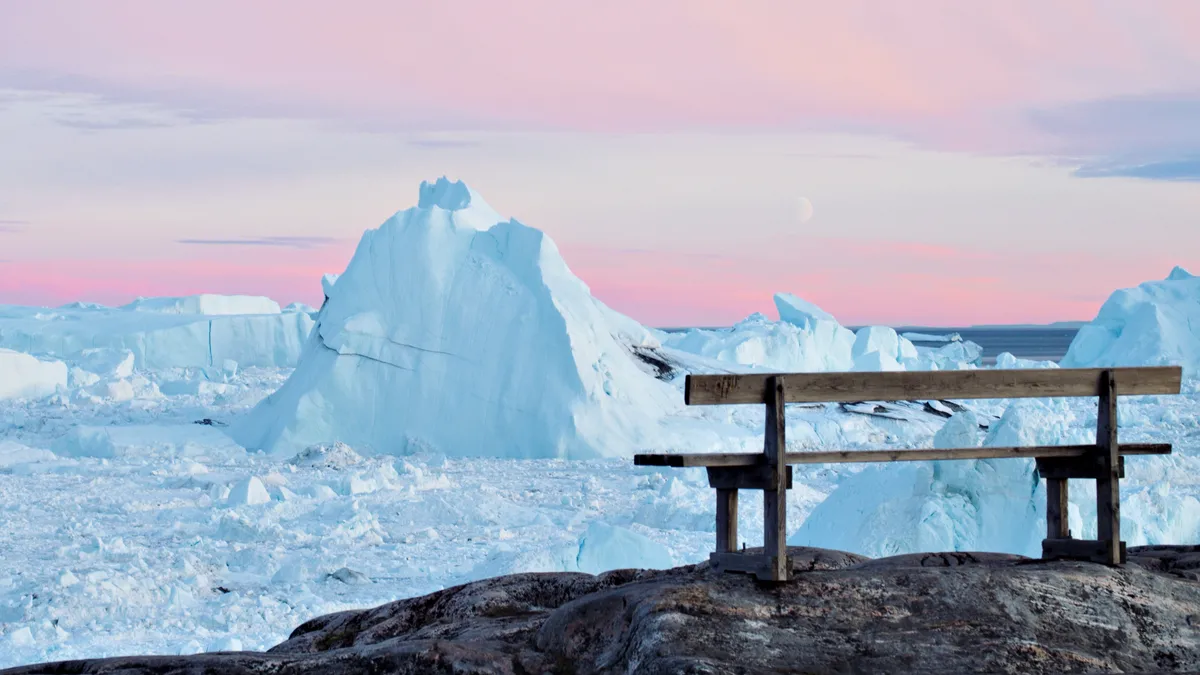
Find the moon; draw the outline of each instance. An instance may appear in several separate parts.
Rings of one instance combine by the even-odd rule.
[[[812,219],[814,211],[812,203],[810,200],[804,197],[800,197],[797,202],[797,219],[801,224],[806,223]]]

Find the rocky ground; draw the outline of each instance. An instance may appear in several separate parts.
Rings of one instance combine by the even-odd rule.
[[[942,553],[874,559],[819,549],[792,548],[794,580],[780,585],[763,584],[743,575],[713,573],[705,564],[664,571],[616,571],[597,576],[569,573],[515,575],[490,579],[370,609],[322,616],[297,627],[288,640],[265,653],[235,653],[74,661],[12,669],[4,673],[451,673],[574,674],[597,673],[958,673],[1181,672],[1200,669],[1200,547],[1160,546],[1129,549],[1130,564],[1121,569],[1080,562],[1048,562],[998,554]]]

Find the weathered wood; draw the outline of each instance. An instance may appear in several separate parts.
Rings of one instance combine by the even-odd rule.
[[[768,556],[760,554],[752,554],[732,552],[714,552],[710,554],[710,565],[714,570],[724,572],[736,572],[752,574],[760,579],[769,580],[773,563]]]
[[[1104,561],[1113,565],[1122,563],[1120,544],[1119,448],[1118,439],[1118,417],[1117,412],[1118,392],[1115,371],[1109,370],[1102,374],[1097,425],[1097,450],[1095,454],[1100,472],[1096,485],[1097,515],[1097,539],[1105,544]],[[1122,376],[1121,387],[1123,391],[1125,382]]]
[[[1090,452],[1089,454],[1081,457],[1057,457],[1053,458],[1041,457],[1037,458],[1037,468],[1041,477],[1048,480],[1055,479],[1098,479],[1107,474],[1107,469],[1100,466]],[[1124,456],[1118,456],[1117,473],[1122,480],[1125,476],[1125,467]]]
[[[773,467],[764,464],[747,467],[708,467],[707,472],[710,487],[721,489],[749,489],[762,490],[771,488],[775,483],[776,479]],[[793,484],[793,471],[791,467],[786,465],[784,483],[789,490]]]
[[[819,402],[851,402],[867,400],[916,400],[1002,398],[1084,397],[1099,395],[1102,369],[1032,369],[1028,370],[994,370],[764,374],[710,375],[687,375],[685,387],[685,402],[690,405],[767,403],[769,377],[783,377],[790,403]],[[1182,375],[1180,367],[1114,368],[1121,380],[1121,395],[1179,394]]]
[[[1144,368],[948,371],[923,372],[779,374],[687,376],[685,398],[689,405],[761,403],[766,406],[764,453],[683,454],[636,454],[636,466],[708,467],[709,484],[717,490],[717,550],[709,557],[715,569],[753,573],[761,580],[786,581],[789,569],[786,551],[786,499],[793,475],[789,465],[806,464],[1016,458],[1036,458],[1039,473],[1047,482],[1047,537],[1043,542],[1043,557],[1083,559],[1112,564],[1125,563],[1125,543],[1120,541],[1119,480],[1124,477],[1124,455],[1170,454],[1170,444],[1119,444],[1117,434],[1117,395],[1178,394],[1182,369],[1175,367]],[[853,451],[786,452],[785,403],[998,398],[1084,397],[1097,395],[1100,404],[1095,445]],[[1069,480],[1088,477],[1097,481],[1098,540],[1074,540],[1068,528]],[[764,546],[762,555],[737,553],[737,493],[738,489],[762,489],[764,501]]]
[[[716,507],[716,552],[731,552],[736,550],[738,539],[738,491],[734,489],[717,488],[716,493],[717,502]]]
[[[785,464],[851,463],[897,461],[923,461],[969,459],[1059,457],[1082,457],[1090,455],[1095,449],[1095,445],[1069,445],[1061,446],[999,447],[980,447],[949,449],[872,450],[862,451],[822,451],[791,453],[785,453]],[[699,467],[745,467],[766,464],[763,453],[661,453],[635,455],[634,464],[641,466]],[[1151,455],[1170,454],[1173,448],[1170,444],[1127,443],[1119,445],[1119,455]]]
[[[1172,445],[1165,443],[1126,443],[1117,445],[1120,456],[1143,455],[1163,455],[1172,453]]]
[[[638,466],[662,466],[682,468],[687,467],[723,467],[746,466],[765,464],[765,459],[762,453],[661,453],[657,454],[635,454],[633,463]]]
[[[996,447],[974,447],[968,448],[846,451],[823,451],[787,453],[785,461],[789,464],[853,463],[874,462],[955,460],[971,459],[1059,457],[1071,458],[1088,456],[1095,451],[1095,445],[1070,445],[1066,446]],[[1125,444],[1118,447],[1120,454],[1132,455],[1153,454],[1169,454],[1172,447],[1168,444]]]
[[[774,581],[786,581],[788,577],[786,537],[786,500],[787,496],[786,481],[789,466],[785,463],[786,449],[786,438],[785,411],[786,391],[783,377],[773,377],[768,382],[769,392],[766,404],[764,454],[768,470],[769,487],[763,491],[764,509],[764,554],[767,560],[768,570],[765,578]]]
[[[1127,559],[1126,546],[1125,542],[1118,542],[1116,549],[1118,563],[1110,563],[1110,547],[1107,542],[1096,540],[1064,539],[1044,539],[1042,543],[1043,553],[1042,557],[1046,559],[1073,559],[1086,560],[1108,564],[1124,564]]]
[[[1070,538],[1068,515],[1068,499],[1069,493],[1068,480],[1064,478],[1051,478],[1046,481],[1047,507],[1047,539],[1053,540]]]

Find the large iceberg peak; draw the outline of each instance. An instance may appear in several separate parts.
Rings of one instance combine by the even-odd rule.
[[[436,207],[451,211],[467,209],[480,198],[462,181],[451,181],[444,176],[439,178],[433,183],[422,181],[419,190],[418,208],[431,208]]]
[[[503,220],[462,183],[444,179],[421,185],[419,205],[397,213],[378,228],[366,231],[345,271],[335,281],[325,278],[326,300],[298,366],[281,388],[261,403],[233,431],[245,446],[282,453],[320,443],[345,442],[366,452],[403,454],[415,448],[434,448],[451,456],[586,457],[627,454],[658,428],[659,415],[678,406],[678,393],[648,372],[633,349],[657,344],[650,330],[604,306],[569,269],[548,235],[513,220]]]
[[[428,218],[432,210],[437,209],[447,212],[452,223],[456,226],[477,230],[486,230],[498,223],[506,220],[493,209],[473,190],[464,181],[452,181],[444,176],[431,183],[425,180],[420,184],[417,208],[400,213],[421,214],[422,219]]]

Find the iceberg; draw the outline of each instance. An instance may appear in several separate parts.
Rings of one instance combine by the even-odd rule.
[[[837,323],[836,319],[830,314],[814,304],[789,293],[778,293],[773,297],[781,321],[803,328],[809,328],[820,322],[828,322]]]
[[[131,351],[136,368],[146,370],[219,367],[227,360],[235,361],[243,367],[294,367],[315,321],[308,312],[281,312],[277,303],[266,298],[205,295],[186,298],[144,298],[118,309],[84,305],[51,309],[34,307],[0,306],[0,347],[76,363],[87,371],[93,366],[95,350]],[[258,308],[265,313],[251,314],[241,312]]]
[[[363,236],[345,271],[325,287],[327,298],[295,371],[278,391],[265,399],[231,431],[244,447],[289,455],[312,445],[343,442],[368,453],[404,454],[431,448],[450,456],[540,457],[585,457],[627,455],[657,431],[662,416],[683,404],[677,390],[656,379],[637,362],[632,350],[660,345],[652,332],[601,304],[568,268],[550,237],[515,220],[504,220],[465,184],[444,179],[421,185],[418,206],[398,213]]]
[[[191,296],[175,297],[141,297],[121,308],[131,311],[163,313],[170,314],[188,314],[212,316],[224,315],[273,314],[281,313],[279,304],[269,298],[259,296],[200,294]]]
[[[27,354],[7,349],[0,348],[0,400],[15,399],[39,399],[54,395],[58,389],[67,387],[68,370],[66,364],[60,361],[44,361]]]
[[[981,346],[971,341],[952,341],[937,348],[917,347],[919,365],[913,370],[959,370],[981,365],[983,352]]]
[[[781,319],[777,323],[759,312],[730,328],[714,330],[694,329],[668,335],[664,343],[670,348],[726,363],[789,372],[850,371],[854,364],[853,350],[855,333],[839,324],[833,316],[813,304],[787,293],[778,293],[773,297]]]
[[[957,342],[962,340],[961,335],[957,333],[939,334],[930,334],[910,331],[901,334],[901,337],[913,342],[921,342],[940,343]]]
[[[666,547],[634,531],[599,521],[593,521],[579,540],[576,562],[578,571],[595,574],[617,569],[668,569],[674,566],[672,556]]]
[[[981,353],[979,346],[971,342],[951,341],[935,349],[918,347],[888,326],[864,327],[855,332],[840,325],[833,316],[811,303],[787,293],[778,293],[774,297],[781,321],[776,322],[757,312],[729,329],[694,329],[668,334],[663,342],[669,348],[697,355],[710,360],[747,367],[786,372],[825,372],[960,369],[978,363]]]
[[[875,372],[898,371],[905,370],[905,368],[893,355],[880,351],[870,351],[855,357],[854,362],[850,370],[857,372]]]
[[[813,372],[847,370],[852,365],[850,350],[855,334],[835,323],[823,322],[803,328],[787,322],[775,322],[760,314],[754,314],[731,328],[714,330],[696,329],[668,335],[665,344],[671,348],[721,362],[791,372]]]
[[[898,363],[917,360],[918,356],[918,351],[911,341],[898,335],[894,329],[884,326],[873,326],[859,329],[855,336],[855,341],[852,351],[853,358],[857,359],[873,352],[878,352]]]
[[[1134,288],[1117,290],[1104,303],[1093,321],[1081,327],[1060,364],[1065,367],[1137,366],[1142,365],[1180,365],[1188,376],[1200,375],[1200,279],[1177,266],[1165,280],[1146,282]]]

